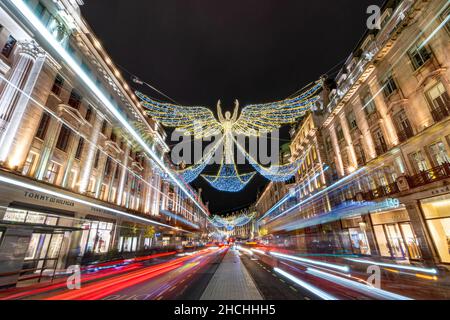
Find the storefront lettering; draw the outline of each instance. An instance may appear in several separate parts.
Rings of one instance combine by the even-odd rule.
[[[47,195],[31,192],[25,191],[25,197],[30,198],[37,200],[67,206],[74,207],[75,203],[71,201],[60,199],[55,197],[51,197]]]
[[[435,190],[431,191],[431,194],[434,195],[438,195],[443,193],[447,193],[450,192],[450,187],[449,186]]]

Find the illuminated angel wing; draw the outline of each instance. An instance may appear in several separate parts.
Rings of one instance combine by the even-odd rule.
[[[198,139],[213,136],[222,133],[222,126],[215,118],[211,110],[205,107],[188,107],[175,105],[167,103],[162,103],[154,100],[139,92],[135,94],[141,99],[142,103],[148,115],[165,126],[175,128],[180,131],[183,131],[185,135],[192,135]]]
[[[300,95],[284,100],[276,102],[264,104],[249,105],[244,108],[238,120],[234,123],[233,130],[235,134],[249,136],[257,136],[262,132],[269,132],[278,129],[283,125],[287,124],[294,123],[308,111],[312,108],[319,99],[318,93],[322,86],[322,81],[318,81],[308,90]]]

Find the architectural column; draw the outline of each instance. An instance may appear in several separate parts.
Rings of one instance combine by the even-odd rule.
[[[432,245],[432,240],[427,230],[426,224],[418,199],[410,202],[405,203],[406,208],[411,221],[411,224],[417,239],[418,245],[421,251],[422,258],[425,262],[430,264],[434,264],[439,262],[439,257]]]
[[[378,93],[374,97],[374,101],[377,109],[382,119],[382,129],[386,139],[386,142],[389,148],[398,145],[399,140],[395,126],[391,116],[388,111],[384,98],[383,93],[382,94],[383,89],[379,86],[378,81],[374,81],[371,83],[372,91]]]
[[[103,121],[103,116],[97,111],[96,119],[94,124],[90,142],[88,148],[87,156],[82,166],[80,182],[79,193],[85,194],[89,185],[90,179],[91,174],[97,150],[97,144],[99,137],[101,128]]]
[[[344,136],[347,146],[348,157],[349,161],[349,166],[354,170],[350,170],[352,171],[356,170],[357,166],[358,167],[356,154],[355,151],[347,119],[344,112],[342,112],[339,116],[342,129],[343,129]]]
[[[110,202],[114,202],[113,197],[114,197],[113,188],[114,190],[115,177],[115,173],[119,168],[119,164],[114,161],[112,161],[111,163],[112,169],[111,167],[111,172],[110,181],[108,187],[108,192],[107,201]]]
[[[41,151],[39,158],[39,161],[36,172],[36,179],[41,180],[43,179],[47,171],[48,163],[50,159],[57,141],[58,135],[61,127],[61,123],[58,119],[51,118],[48,127],[45,140],[43,145]]]
[[[75,159],[75,154],[78,147],[79,142],[81,138],[82,137],[78,136],[72,134],[70,140],[71,140],[69,149],[67,153],[68,154],[68,158],[66,166],[64,173],[64,175],[61,186],[64,188],[67,188],[68,178],[69,180],[70,175]]]
[[[371,134],[369,125],[364,111],[363,110],[361,105],[354,105],[353,110],[357,121],[358,127],[361,132],[364,150],[367,158],[367,162],[375,158],[377,155],[373,138]]]
[[[100,151],[100,155],[99,162],[97,170],[97,176],[95,189],[95,197],[98,198],[100,197],[101,189],[102,185],[104,181],[105,173],[105,167],[108,156],[104,154],[104,153]]]
[[[24,41],[19,44],[19,52],[13,67],[10,72],[8,79],[6,79],[4,88],[0,94],[0,162],[6,163],[6,165],[12,169],[19,166],[26,156],[22,154],[28,151],[10,153],[24,114],[30,100],[30,96],[35,88],[37,80],[41,72],[45,59],[45,52],[33,41]],[[23,140],[19,143],[23,144]]]
[[[118,189],[117,197],[116,201],[117,205],[121,206],[122,204],[124,189],[126,178],[127,173],[128,175],[128,168],[129,158],[130,148],[129,144],[127,144],[124,152],[124,156],[122,161],[121,172]]]
[[[335,161],[337,168],[339,176],[342,177],[345,175],[344,167],[340,148],[336,132],[334,123],[330,125],[329,129],[331,140],[332,140],[333,148],[335,155]]]
[[[144,185],[143,202],[144,200],[144,213],[148,215],[151,211],[151,203],[153,190],[152,187],[152,169],[150,163],[150,161],[146,158],[145,158],[144,179],[145,184]]]

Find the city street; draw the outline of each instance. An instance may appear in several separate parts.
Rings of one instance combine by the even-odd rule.
[[[0,0],[0,300],[43,304],[42,301],[103,301],[115,305],[128,300],[165,305],[174,316],[249,315],[280,315],[277,305],[299,302],[298,308],[327,300],[351,300],[360,305],[378,300],[450,300],[450,0],[252,0],[240,1],[198,0]]]

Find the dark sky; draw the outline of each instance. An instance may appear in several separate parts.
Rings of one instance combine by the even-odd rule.
[[[202,105],[214,108],[220,98],[225,109],[231,109],[234,99],[239,99],[242,106],[251,103],[268,102],[285,98],[312,81],[316,80],[349,55],[365,31],[366,9],[370,4],[381,4],[383,0],[165,0],[85,0],[82,13],[116,63],[157,88],[182,105]],[[267,182],[259,176],[242,193],[234,194],[217,192],[199,178],[193,186],[204,188],[204,200],[210,202],[210,208],[213,213],[225,212],[255,202],[257,190]],[[136,88],[156,98],[164,98],[144,88]]]

